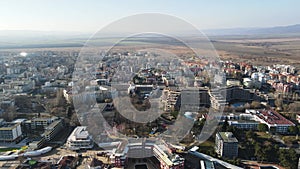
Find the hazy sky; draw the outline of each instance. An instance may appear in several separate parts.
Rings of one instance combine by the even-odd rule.
[[[133,0],[129,1],[121,0],[109,0],[105,1],[97,0],[0,0],[0,30],[32,30],[55,31],[70,31],[93,32],[115,20],[134,14],[149,12],[162,13],[177,16],[193,24],[201,29],[231,28],[250,27],[268,27],[272,26],[300,24],[300,14],[299,10],[300,4],[300,0],[202,0],[188,1],[184,0],[180,1],[162,0]]]

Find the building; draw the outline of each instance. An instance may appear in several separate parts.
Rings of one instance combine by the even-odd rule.
[[[70,88],[66,89],[63,89],[63,95],[66,100],[68,103],[72,103],[72,89]]]
[[[255,116],[254,114],[255,119],[261,123],[266,124],[268,127],[270,132],[285,133],[287,133],[290,126],[295,126],[295,124],[284,117],[278,113],[271,109],[267,110],[264,109],[264,110],[257,111],[253,110],[252,111],[255,111]],[[249,112],[252,110],[247,110],[246,111],[247,114],[247,111]]]
[[[29,148],[35,150],[41,148],[45,143],[45,137],[37,137],[33,139],[32,142],[29,143]]]
[[[261,96],[258,96],[255,92],[254,94],[254,90],[244,89],[242,88],[244,87],[234,86],[229,86],[231,87],[227,87],[214,89],[210,91],[211,107],[215,109],[219,109],[221,105],[222,106],[228,103],[241,102],[260,101],[262,100]]]
[[[108,152],[108,157],[109,155],[110,163],[114,165],[112,166],[119,167],[126,166],[127,161],[128,163],[128,158],[135,158],[152,157],[149,159],[155,167],[153,168],[170,169],[183,169],[184,165],[185,159],[174,153],[172,149],[164,142],[159,142],[159,143],[154,140],[146,140],[142,141],[134,139],[129,139],[128,142],[120,142],[116,144],[112,150]],[[152,158],[156,159],[153,161],[150,159]]]
[[[168,112],[176,110],[180,109],[179,108],[179,102],[180,102],[178,98],[179,98],[180,94],[180,92],[181,92],[179,88],[173,87],[168,87],[164,89],[163,92],[162,98],[162,102],[164,106],[164,111]]]
[[[191,88],[187,88],[181,91],[181,93],[179,99],[181,109],[188,111],[197,111],[201,108],[199,107],[209,107],[210,105],[210,96],[208,92],[208,88],[204,88],[192,87]]]
[[[242,169],[242,168],[231,164],[216,158],[210,156],[202,153],[198,152],[199,147],[195,146],[189,150],[185,156],[185,164],[186,168],[191,169],[232,169]]]
[[[52,117],[44,117],[34,118],[31,120],[26,121],[25,124],[26,125],[28,129],[44,129],[52,123],[58,119],[59,118],[54,116]]]
[[[218,132],[216,135],[215,145],[216,153],[222,157],[233,158],[238,156],[238,140],[234,137],[232,132]]]
[[[153,147],[153,154],[157,159],[160,163],[160,168],[163,169],[184,169],[184,158],[182,158],[178,155],[172,153],[172,152],[166,145],[162,144],[158,145],[156,143]]]
[[[68,138],[67,141],[67,147],[71,150],[89,149],[91,149],[93,146],[93,142],[91,137],[86,129],[88,127],[84,126],[80,126],[76,127]]]
[[[297,122],[298,121],[299,124],[300,122],[300,114],[297,114],[296,117]]]
[[[240,129],[251,130],[257,130],[257,129],[259,122],[255,120],[254,116],[252,114],[244,113],[225,113],[220,116],[216,116],[217,119],[223,122],[224,122],[227,117],[228,123],[229,125]]]
[[[239,80],[235,79],[227,79],[226,82],[226,86],[241,86],[241,82]]]
[[[22,136],[21,125],[20,123],[4,123],[0,128],[0,141],[9,142],[13,142],[18,140]]]
[[[257,129],[259,122],[251,120],[237,120],[235,121],[228,121],[228,124],[231,126],[233,126],[240,129],[251,130],[257,130]]]
[[[226,105],[226,101],[222,94],[218,91],[220,90],[212,90],[208,93],[210,94],[211,108],[215,109],[219,109],[225,106]]]
[[[43,136],[45,137],[45,140],[50,141],[60,132],[63,128],[62,120],[60,119],[58,120],[57,120],[53,122],[48,126],[46,128],[44,134],[43,132]]]

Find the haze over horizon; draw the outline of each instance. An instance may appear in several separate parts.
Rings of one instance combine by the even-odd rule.
[[[263,1],[257,0],[247,1],[234,1],[236,0],[220,1],[215,0],[209,1],[186,1],[182,2],[164,1],[140,1],[134,0],[129,2],[119,1],[98,1],[94,0],[82,1],[68,1],[48,0],[42,1],[34,0],[20,1],[13,0],[9,1],[0,1],[0,30],[24,30],[45,31],[74,32],[87,33],[94,32],[114,21],[127,16],[142,13],[159,13],[171,15],[181,18],[194,25],[201,30],[213,29],[236,28],[252,28],[269,27],[293,25],[300,23],[300,19],[298,9],[300,5],[300,1],[294,0],[281,0],[275,1],[267,0]]]
[[[17,47],[46,45],[52,44],[65,46],[65,44],[79,46],[81,45],[95,33],[113,22],[132,15],[148,13],[161,14],[165,14],[177,17],[193,25],[208,36],[221,35],[255,35],[270,34],[273,36],[284,34],[300,37],[300,19],[297,6],[300,6],[300,1],[294,0],[279,0],[275,2],[270,0],[260,1],[261,0],[241,1],[230,0],[224,1],[196,1],[174,2],[169,0],[163,1],[151,1],[147,0],[141,1],[135,0],[127,2],[114,0],[110,1],[93,0],[81,1],[76,1],[43,0],[45,1],[32,0],[22,1],[12,0],[10,1],[0,1],[0,47],[4,48]],[[181,26],[170,27],[170,34],[175,32],[181,35],[196,35],[192,31],[181,29]],[[124,30],[134,30],[138,23],[147,25],[147,21],[142,20],[134,22],[135,26],[129,27],[124,27]],[[112,31],[106,37],[122,36],[122,34],[116,34]],[[159,25],[166,21],[157,21]]]

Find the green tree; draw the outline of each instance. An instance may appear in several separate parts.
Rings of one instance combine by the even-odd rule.
[[[275,100],[275,104],[278,109],[282,110],[283,103],[283,99],[281,98],[279,98]]]
[[[228,129],[229,123],[228,122],[228,118],[226,117],[221,129],[222,129],[223,132],[226,132]]]
[[[277,145],[273,146],[266,146],[265,149],[267,156],[267,160],[273,162],[278,162],[278,158],[279,146]]]
[[[261,108],[261,106],[260,102],[256,101],[252,101],[251,105],[249,106],[252,108],[256,109]]]
[[[289,111],[292,112],[296,112],[300,111],[300,103],[292,103],[290,104],[289,105]]]
[[[268,131],[268,126],[265,124],[262,123],[258,124],[258,130],[262,132],[264,132]]]
[[[267,155],[266,150],[267,152],[266,148],[258,143],[256,143],[255,146],[255,155],[259,162],[260,161],[266,161],[267,159]]]
[[[294,134],[298,134],[298,131],[299,133],[298,127],[294,126],[290,126],[288,129],[289,133]]]
[[[298,163],[299,156],[298,158],[297,154],[294,149],[280,149],[279,154],[279,160],[281,165],[288,168],[293,169],[297,169]]]
[[[60,107],[61,106],[65,106],[66,105],[66,101],[63,95],[63,90],[62,89],[58,89],[56,94],[55,105],[55,106]]]

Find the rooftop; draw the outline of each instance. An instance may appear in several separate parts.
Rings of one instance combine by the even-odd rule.
[[[219,135],[224,142],[231,142],[235,143],[236,142],[237,144],[238,140],[234,137],[232,132],[218,132],[217,134]]]
[[[60,118],[59,120],[53,121],[49,126],[48,125],[46,129],[51,129],[56,127],[56,125],[57,125],[61,122]]]
[[[20,124],[18,123],[6,123],[0,127],[0,130],[11,130],[15,128]]]
[[[257,115],[256,113],[257,117],[258,117],[263,120],[269,124],[273,124],[288,125],[294,125],[294,123],[290,121],[278,113],[272,110],[261,110]]]
[[[89,134],[87,130],[85,129],[88,127],[84,126],[80,126],[76,127],[70,136],[68,140],[80,140],[87,139],[89,138]]]

